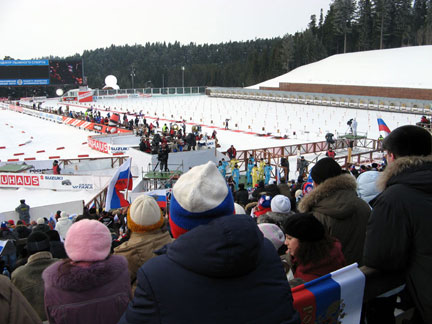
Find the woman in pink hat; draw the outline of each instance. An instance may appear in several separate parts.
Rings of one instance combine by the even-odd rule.
[[[43,273],[45,288],[45,309],[50,324],[61,323],[73,324],[77,323],[117,323],[131,298],[131,291],[127,260],[122,256],[110,255],[111,245],[111,236],[107,227],[101,223],[95,220],[84,219],[75,223],[69,228],[65,242],[65,249],[69,258],[55,263],[46,269]]]

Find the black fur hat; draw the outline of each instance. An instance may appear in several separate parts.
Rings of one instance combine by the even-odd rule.
[[[432,137],[430,133],[425,129],[421,127],[412,125],[406,125],[397,128],[390,133],[383,141],[383,149],[388,151],[392,153],[397,157],[408,156],[426,156],[431,154],[432,148]]]

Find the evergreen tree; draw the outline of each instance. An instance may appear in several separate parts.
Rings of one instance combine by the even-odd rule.
[[[372,5],[370,0],[359,0],[358,7],[358,14],[357,27],[359,35],[358,43],[357,47],[359,51],[373,49],[373,24],[372,9]]]
[[[412,41],[412,8],[411,6],[412,0],[394,0],[395,8],[393,23],[394,21],[393,35],[393,40],[392,47],[405,46],[410,45]]]
[[[335,0],[334,3],[335,14],[334,25],[336,32],[343,35],[344,42],[343,51],[345,54],[347,51],[347,36],[351,31],[352,24],[353,22],[356,5],[355,0]]]
[[[413,8],[413,30],[415,35],[416,45],[424,45],[425,43],[426,17],[427,19],[427,0],[415,0]]]
[[[391,25],[391,16],[392,0],[373,0],[372,5],[373,3],[373,10],[375,31],[378,31],[379,35],[378,40],[379,38],[379,49],[384,49],[384,44],[385,38],[389,36],[388,30]]]

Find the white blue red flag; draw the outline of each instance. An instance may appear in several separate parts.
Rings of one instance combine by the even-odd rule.
[[[302,192],[303,196],[304,196],[308,193],[313,190],[313,180],[311,174],[312,170],[311,170],[308,177],[306,182],[303,184],[302,188]]]
[[[379,128],[379,132],[383,132],[385,135],[384,137],[390,134],[391,130],[389,128],[383,120],[382,118],[379,118],[377,119]]]
[[[148,192],[145,192],[145,194],[150,196],[154,198],[161,209],[162,208],[166,208],[167,206],[167,196],[168,190],[166,189],[159,189],[161,190],[156,190]]]
[[[105,206],[105,210],[108,211],[112,209],[115,209],[128,206],[129,202],[125,199],[123,193],[120,191],[127,190],[132,190],[133,182],[131,172],[131,158],[128,158],[117,170],[113,176],[110,182],[107,193]]]
[[[365,283],[365,276],[358,268],[357,263],[355,263],[326,275],[291,289],[294,301],[294,307],[300,315],[301,323],[359,323],[360,321]]]

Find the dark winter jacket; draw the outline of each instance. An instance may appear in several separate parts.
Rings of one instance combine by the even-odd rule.
[[[47,232],[51,229],[50,228],[47,224],[37,224],[32,230],[32,232],[34,232],[38,231],[46,233]]]
[[[13,231],[13,233],[14,231],[19,239],[23,238],[27,238],[31,233],[31,231],[27,226],[23,225],[17,225]]]
[[[146,262],[138,271],[138,285],[134,298],[119,323],[247,323],[299,323],[298,315],[293,308],[290,287],[286,279],[282,264],[272,244],[264,238],[253,219],[245,215],[232,215],[218,218],[206,225],[199,226],[181,236],[161,251],[163,254]]]
[[[63,242],[59,241],[50,241],[50,251],[54,258],[61,259],[67,258],[67,255],[64,246]]]
[[[24,203],[21,203],[15,210],[19,215],[19,219],[24,221],[26,224],[30,224],[30,213],[29,215],[30,206]]]
[[[161,147],[158,154],[158,160],[161,161],[167,161],[168,159],[169,153],[170,151],[168,147]]]
[[[298,208],[299,212],[313,212],[314,216],[322,223],[327,230],[330,236],[337,238],[342,244],[342,251],[348,265],[357,262],[361,266],[363,259],[363,249],[366,232],[366,228],[370,212],[370,208],[368,204],[357,196],[356,189],[356,179],[349,174],[344,174],[327,179],[305,196],[299,203]]]
[[[249,201],[248,199],[249,195],[248,191],[245,189],[239,189],[238,191],[234,192],[234,196],[235,202],[243,206],[244,208]]]
[[[74,265],[68,264],[68,271],[60,267],[66,268],[62,261],[57,262],[45,270],[43,274],[43,278],[45,283],[45,305],[48,318],[50,324],[56,324],[61,323],[68,324],[99,323],[104,324],[117,323],[124,311],[131,297],[131,291],[126,259],[122,256],[110,256],[108,259],[96,262],[91,262],[86,265]]]
[[[1,228],[0,231],[0,240],[17,240],[18,238],[18,234],[12,230],[8,228]]]
[[[264,187],[264,191],[269,195],[272,197],[276,196],[276,195],[280,194],[280,192],[277,185],[275,184],[269,184]]]
[[[286,183],[281,183],[277,185],[278,189],[280,194],[285,196],[291,200],[292,197],[291,192],[290,186]]]
[[[46,251],[33,254],[29,257],[27,263],[24,265],[19,267],[12,272],[12,281],[25,297],[37,313],[43,322],[47,319],[44,308],[44,284],[42,278],[42,272],[53,263],[57,261],[57,259],[53,259],[51,253]]]
[[[412,156],[399,158],[388,165],[378,181],[378,188],[384,190],[376,199],[368,226],[364,254],[365,265],[385,271],[406,272],[406,284],[416,306],[422,315],[425,323],[432,323],[432,173],[432,157],[418,157]]]

